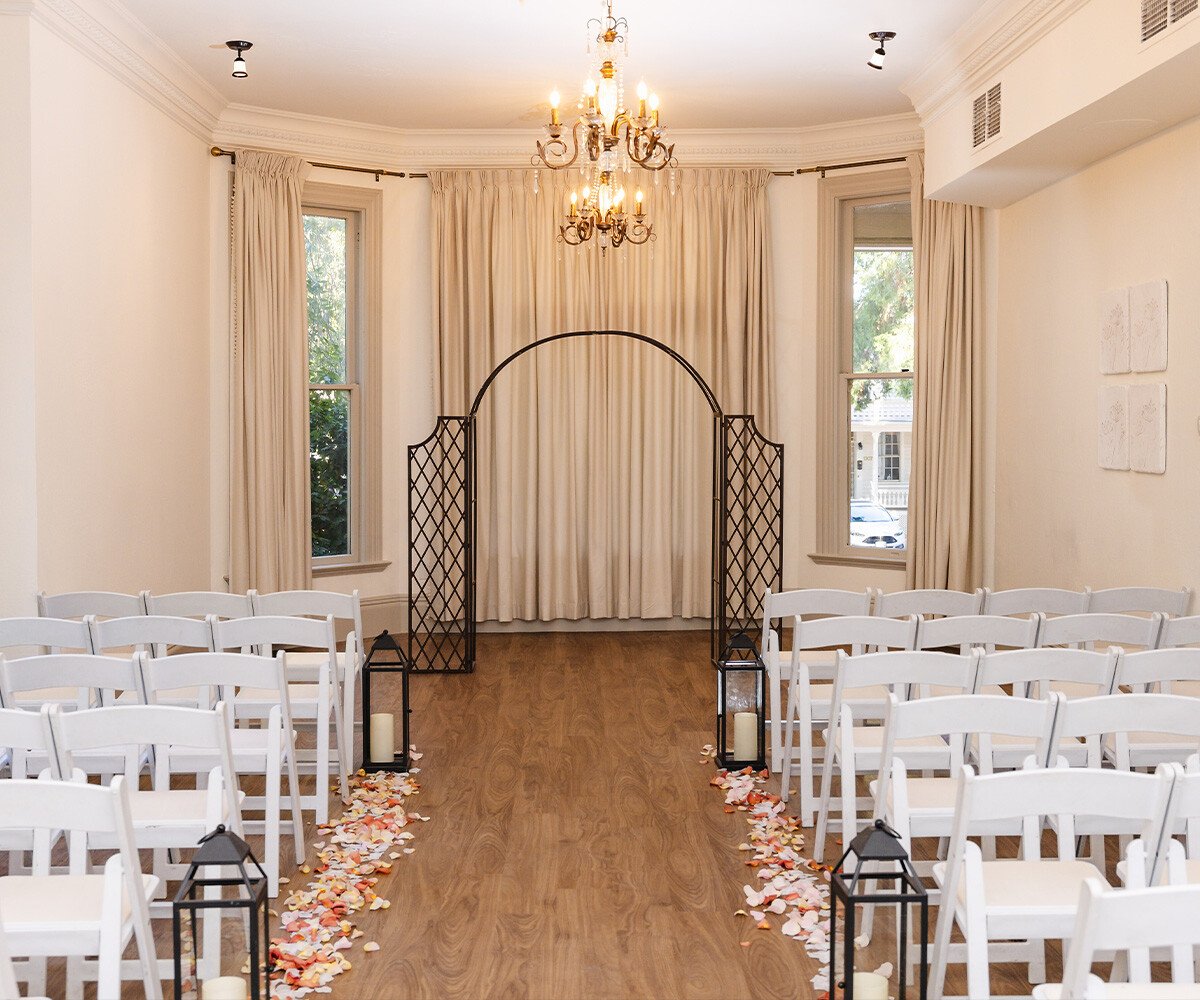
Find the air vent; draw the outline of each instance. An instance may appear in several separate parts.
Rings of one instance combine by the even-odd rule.
[[[1200,0],[1172,0],[1171,5],[1171,22],[1174,23],[1186,16],[1195,13],[1200,5]]]
[[[979,96],[973,102],[972,144],[975,149],[1001,133],[1001,84],[997,83]]]
[[[1166,29],[1169,23],[1168,0],[1141,0],[1141,40],[1144,42],[1157,35]]]

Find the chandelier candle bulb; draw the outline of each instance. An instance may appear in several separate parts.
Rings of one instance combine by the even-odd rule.
[[[657,94],[651,94],[649,98],[649,106],[652,118],[653,126],[657,128],[659,125],[659,99]]]
[[[560,94],[556,89],[551,91],[549,98],[551,110],[551,124],[555,126],[560,124],[559,114]]]
[[[648,90],[644,80],[637,85],[637,95],[639,102],[639,108],[638,115],[639,119],[645,119],[647,112],[647,102]]]
[[[740,761],[755,760],[758,755],[758,718],[755,712],[737,712],[734,717],[734,758]]]
[[[635,195],[635,214],[639,217],[643,215],[643,210],[642,206],[643,200],[643,193],[639,188]]]
[[[201,989],[201,1000],[248,1000],[248,989],[246,981],[236,976],[224,976],[203,981]]]
[[[394,728],[394,716],[389,713],[372,713],[371,720],[370,760],[380,763],[390,761],[395,757]]]

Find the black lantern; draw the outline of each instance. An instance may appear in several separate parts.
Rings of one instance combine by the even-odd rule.
[[[215,911],[213,918],[244,915],[248,920],[249,980],[248,989],[250,1000],[267,1000],[270,990],[270,931],[268,919],[268,878],[243,839],[221,825],[200,841],[174,900],[172,910],[174,955],[174,980],[176,1000],[182,1000],[184,993],[183,945],[185,932],[190,933],[193,948],[199,940],[200,915]],[[227,898],[223,895],[225,887],[236,887],[237,893]],[[188,975],[195,975],[195,960],[193,955]],[[219,970],[220,952],[215,958]]]
[[[765,766],[765,705],[766,668],[752,640],[744,632],[732,637],[723,655],[716,663],[718,687],[717,701],[716,764],[722,768],[738,771],[748,766],[761,771]]]
[[[361,682],[363,707],[363,769],[369,772],[380,771],[405,772],[409,770],[410,725],[409,684],[409,666],[394,637],[386,630],[375,639],[364,663]],[[400,741],[399,747],[395,746],[394,718],[391,745],[391,756],[387,756],[382,745],[373,752],[372,697],[372,685],[375,675],[400,674],[401,688]]]
[[[897,833],[877,818],[871,826],[858,833],[832,871],[830,881],[832,902],[829,939],[831,978],[832,986],[843,985],[845,1000],[854,1000],[854,965],[857,906],[883,904],[899,906],[899,931],[897,972],[899,1000],[906,1000],[909,934],[909,907],[919,905],[920,946],[919,999],[926,1000],[928,984],[928,895]],[[844,924],[843,958],[840,977],[834,976],[839,908]],[[868,882],[886,884],[871,892]],[[852,859],[853,869],[847,870],[847,859]]]

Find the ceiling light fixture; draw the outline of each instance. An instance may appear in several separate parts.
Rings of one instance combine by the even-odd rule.
[[[867,64],[870,68],[877,70],[883,70],[885,55],[885,43],[892,40],[896,37],[896,33],[892,31],[877,31],[869,33],[868,37],[874,41],[878,42],[878,46],[869,60]]]
[[[578,193],[572,191],[569,208],[563,224],[559,226],[559,240],[573,246],[580,246],[595,237],[603,255],[610,246],[616,248],[627,242],[637,246],[655,238],[652,225],[647,222],[643,206],[643,193],[639,189],[636,193],[634,210],[631,218],[625,208],[626,190],[615,181],[610,173],[601,171],[597,187],[585,186],[582,191],[583,203],[580,207]]]
[[[243,40],[230,40],[225,43],[228,48],[236,53],[233,65],[232,78],[241,79],[248,77],[248,73],[245,59],[243,53],[253,47],[253,43]]]

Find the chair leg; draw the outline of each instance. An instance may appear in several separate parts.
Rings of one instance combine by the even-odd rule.
[[[286,755],[286,762],[288,773],[289,794],[291,805],[291,819],[293,838],[293,849],[294,859],[297,866],[303,865],[306,854],[304,838],[304,822],[296,764],[294,742],[288,748]]]
[[[1028,980],[1031,985],[1035,985],[1045,983],[1047,978],[1045,955],[1045,942],[1041,940],[1032,940],[1030,943],[1031,955],[1028,967]]]
[[[277,898],[279,891],[281,823],[281,788],[280,757],[279,753],[271,753],[268,758],[266,767],[264,816],[265,820],[265,868],[268,878],[268,895],[272,898]]]
[[[343,716],[340,689],[336,675],[330,685],[332,700],[334,731],[338,761],[339,792],[343,802],[349,802],[349,795],[347,777],[349,773],[350,757],[346,750],[347,736],[343,731]],[[328,753],[327,751],[325,767],[321,772],[321,781],[327,785],[329,776],[328,765]]]
[[[317,740],[315,786],[315,821],[320,825],[328,822],[328,804],[330,751],[329,740],[329,713],[326,713],[325,718],[318,723],[316,731]]]
[[[121,994],[121,929],[120,925],[112,926],[107,920],[101,923],[97,972],[97,984],[96,993],[98,998],[118,998]],[[73,987],[79,990],[76,996],[82,998],[82,959],[76,959],[68,965],[68,996],[72,996],[70,991]]]

